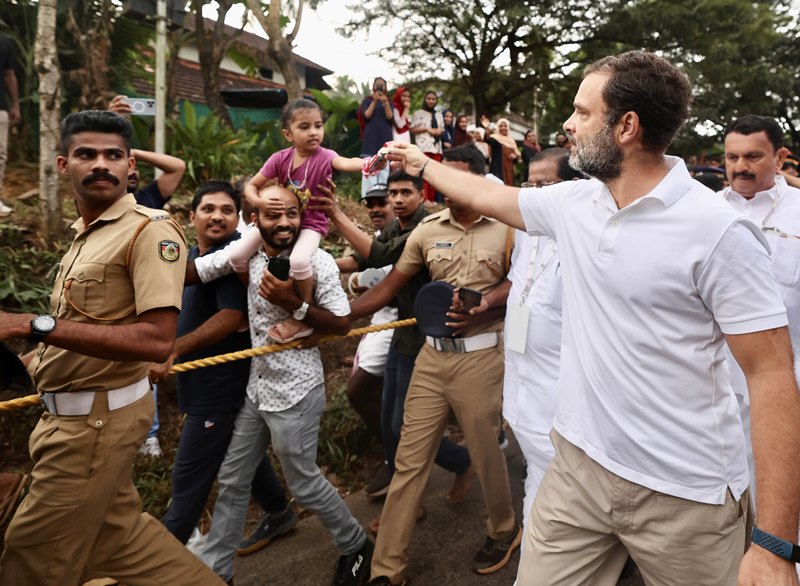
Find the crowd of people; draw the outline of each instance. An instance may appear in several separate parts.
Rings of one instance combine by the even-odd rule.
[[[80,213],[73,242],[57,270],[50,314],[0,314],[0,339],[28,338],[38,346],[24,357],[46,409],[30,439],[34,483],[6,533],[0,584],[79,584],[81,579],[107,575],[128,584],[234,584],[234,556],[252,553],[295,528],[298,520],[266,453],[272,446],[288,490],[300,506],[315,513],[338,549],[333,585],[399,586],[407,583],[414,524],[426,515],[421,498],[434,462],[454,475],[448,501],[461,501],[473,477],[481,487],[487,522],[469,567],[480,575],[506,568],[521,548],[516,585],[613,585],[634,563],[648,585],[797,585],[800,478],[797,474],[800,410],[793,349],[800,341],[800,190],[794,187],[780,126],[768,116],[743,115],[724,132],[726,185],[716,193],[692,177],[683,160],[665,154],[691,109],[691,83],[672,63],[649,52],[628,52],[588,65],[556,148],[543,148],[532,131],[517,146],[506,118],[471,127],[466,116],[438,109],[438,94],[426,91],[420,111],[410,113],[411,94],[400,87],[391,99],[380,77],[359,109],[364,128],[361,158],[345,158],[324,147],[323,112],[312,100],[294,100],[284,108],[283,133],[289,144],[237,187],[225,181],[206,182],[193,195],[190,218],[198,243],[189,249],[181,229],[161,207],[180,181],[181,165],[130,147],[131,129],[123,107],[69,114],[63,121],[58,170],[68,179]],[[364,529],[315,463],[326,381],[316,343],[321,335],[347,333],[354,320],[371,316],[374,324],[415,316],[417,325],[367,336],[359,343],[348,391],[350,402],[385,449],[385,461],[364,492],[386,498],[381,514]],[[178,405],[186,415],[176,456],[170,507],[161,522],[144,513],[130,475],[133,459],[153,426],[154,397],[150,390],[178,363],[254,346],[298,340],[300,344],[276,353],[179,374]],[[361,198],[374,225],[370,236],[340,208],[333,170],[363,174]],[[503,447],[505,418],[527,462],[523,518],[515,516]],[[215,480],[220,484],[207,541],[196,556],[186,548]],[[319,246],[331,223],[351,243],[353,254],[335,259]],[[166,170],[156,183],[138,192],[137,159]],[[243,535],[250,494],[265,511],[253,534]],[[464,433],[463,446],[442,438],[452,412]],[[522,187],[515,187],[517,161],[526,164]]]

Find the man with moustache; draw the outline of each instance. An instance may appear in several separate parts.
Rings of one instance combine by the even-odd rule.
[[[177,374],[178,406],[185,415],[172,473],[172,499],[162,522],[183,544],[188,541],[200,518],[231,437],[236,414],[243,403],[251,362],[246,359]],[[247,322],[247,302],[246,289],[234,274],[203,284],[190,285],[184,289],[175,347],[168,361],[151,367],[150,380],[157,383],[168,374],[174,362],[186,362],[251,348]],[[239,237],[236,230],[241,197],[229,182],[211,181],[200,186],[192,199],[190,217],[197,234],[197,245],[189,251],[189,259],[213,252]],[[269,523],[269,537],[274,538],[291,530],[297,524],[297,518],[287,500],[267,457],[261,462],[252,486],[252,493],[267,512],[265,516]],[[246,553],[269,543],[265,539],[254,539]]]
[[[182,230],[165,213],[137,205],[133,195],[126,193],[126,180],[136,164],[130,153],[131,127],[128,121],[108,111],[85,111],[67,115],[61,126],[61,151],[57,159],[58,169],[70,182],[80,217],[72,227],[78,232],[59,266],[51,299],[51,314],[17,315],[0,312],[0,339],[27,338],[39,344],[35,352],[25,357],[45,410],[30,439],[33,483],[5,535],[5,548],[0,564],[0,585],[11,586],[27,584],[74,585],[94,577],[111,577],[131,586],[221,584],[220,580],[176,540],[157,520],[144,513],[131,476],[133,459],[152,422],[154,406],[147,377],[150,362],[165,360],[172,352],[181,300],[186,253]]]
[[[427,215],[424,205],[422,181],[401,171],[395,171],[389,176],[387,191],[396,219],[375,238],[371,238],[357,227],[336,204],[333,194],[318,200],[316,209],[323,209],[356,251],[351,260],[338,266],[362,270],[392,265],[399,259],[410,235]],[[400,436],[405,401],[416,358],[426,339],[417,326],[395,329],[387,357],[381,405],[381,426],[387,466],[380,469],[367,488],[367,495],[378,496],[385,495],[395,469],[395,455]],[[448,497],[449,502],[457,502],[463,499],[471,477],[469,451],[445,438],[441,440],[436,457],[436,463],[457,475]],[[398,310],[397,319],[414,318],[414,300],[419,289],[431,280],[427,270],[422,270],[398,290],[396,301]],[[370,529],[377,533],[380,521],[379,517],[370,522]]]
[[[497,221],[485,217],[451,200],[446,200],[448,209],[425,218],[410,235],[400,258],[387,278],[351,304],[353,317],[367,314],[388,303],[404,286],[421,273],[429,273],[432,280],[477,290],[483,294],[482,313],[472,321],[457,313],[447,313],[452,328],[459,334],[457,338],[427,337],[414,364],[404,408],[404,417],[396,458],[396,469],[382,514],[371,572],[371,584],[385,586],[405,584],[409,546],[414,524],[413,512],[417,510],[443,433],[452,408],[462,428],[469,451],[471,466],[480,483],[488,516],[484,546],[472,557],[471,570],[487,575],[504,567],[519,546],[521,535],[513,510],[505,458],[498,442],[502,398],[503,356],[501,339],[502,317],[509,285],[505,278],[505,259],[508,227]],[[469,143],[444,152],[444,164],[481,178],[485,172],[485,162],[481,153]]]
[[[599,60],[587,67],[574,101],[574,112],[563,126],[575,140],[571,164],[595,179],[584,182],[566,182],[533,191],[492,185],[428,160],[418,149],[400,144],[391,147],[390,158],[403,161],[406,171],[421,175],[450,198],[535,235],[543,234],[557,240],[564,278],[564,314],[558,400],[552,437],[557,452],[535,498],[519,575],[520,585],[585,584],[608,569],[622,547],[631,554],[646,582],[655,584],[730,585],[798,585],[791,554],[800,515],[800,477],[795,473],[800,450],[800,398],[792,369],[792,354],[786,316],[761,230],[691,178],[682,160],[664,154],[688,116],[692,88],[687,77],[666,60],[651,53],[631,52]],[[758,486],[758,526],[747,554],[748,477],[745,438],[725,359],[725,342],[745,373],[752,406],[752,427]],[[784,555],[776,555],[770,544],[782,543]]]
[[[202,555],[203,561],[228,582],[233,579],[233,556],[244,527],[251,481],[270,441],[291,492],[301,507],[313,511],[328,530],[342,554],[338,562],[333,582],[335,586],[361,585],[371,558],[372,544],[335,489],[323,476],[316,463],[320,419],[325,407],[324,376],[319,349],[301,347],[252,358],[245,402],[236,419],[232,438],[218,477],[220,485],[207,545]],[[248,312],[253,346],[265,346],[269,328],[292,315],[322,333],[345,334],[350,327],[349,305],[339,279],[339,272],[332,257],[321,249],[316,250],[311,260],[316,280],[313,305],[303,302],[290,280],[282,282],[267,270],[271,258],[288,256],[299,232],[301,212],[299,199],[286,188],[275,186],[264,191],[267,198],[278,198],[284,205],[282,212],[257,208],[256,220],[264,245],[249,261]]]
[[[800,189],[789,186],[783,176],[778,172],[788,153],[783,141],[783,131],[774,119],[766,116],[746,115],[731,123],[725,131],[725,151],[726,173],[731,186],[720,193],[735,209],[758,226],[770,244],[772,266],[789,320],[789,332],[794,349],[800,348],[800,236]],[[744,374],[729,354],[732,385],[738,400],[747,437],[750,438],[750,403]],[[748,449],[748,460],[751,478],[756,478],[752,449]],[[795,357],[795,372],[800,372],[800,364]],[[755,485],[751,483],[751,491],[755,493]]]

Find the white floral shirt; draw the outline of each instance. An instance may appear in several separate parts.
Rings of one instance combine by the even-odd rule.
[[[283,411],[295,405],[313,389],[325,381],[319,349],[312,348],[303,350],[295,349],[259,356],[252,359],[247,394],[259,410],[273,412]],[[252,344],[254,348],[270,344],[267,335],[268,328],[291,317],[288,311],[272,304],[258,294],[258,290],[263,272],[268,263],[268,258],[262,249],[249,260],[248,310]],[[350,306],[340,281],[339,270],[330,254],[317,248],[310,261],[316,280],[313,305],[327,310],[337,317],[350,315]]]

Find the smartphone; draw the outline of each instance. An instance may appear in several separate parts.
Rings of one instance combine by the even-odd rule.
[[[290,262],[288,258],[284,257],[269,257],[267,268],[269,272],[281,281],[287,281],[289,278]]]
[[[471,309],[480,305],[482,298],[482,293],[478,291],[462,287],[459,290],[458,296],[464,305],[463,312],[468,313]]]
[[[130,114],[144,116],[156,116],[156,106],[155,99],[149,98],[126,98],[125,102],[130,106],[132,111]]]

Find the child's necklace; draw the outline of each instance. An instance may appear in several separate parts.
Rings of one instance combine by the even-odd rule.
[[[311,158],[316,154],[317,150],[316,150],[306,159],[305,164],[304,176],[301,183],[296,183],[292,180],[291,173],[291,164],[287,173],[288,177],[288,181],[297,188],[302,189],[305,187]]]

